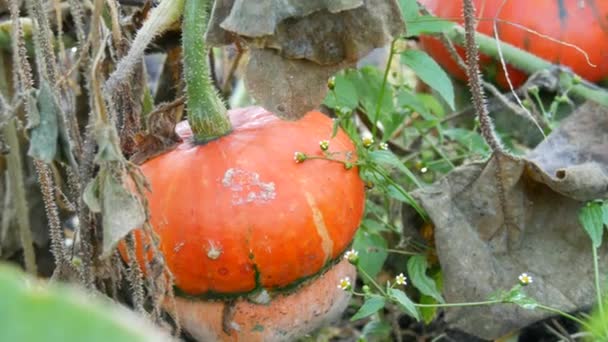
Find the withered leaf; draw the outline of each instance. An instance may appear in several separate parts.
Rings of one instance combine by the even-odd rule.
[[[518,160],[494,156],[488,161],[468,164],[455,169],[435,184],[412,193],[427,212],[435,227],[435,243],[444,278],[444,295],[447,302],[467,302],[484,300],[497,291],[507,290],[517,283],[519,274],[525,272],[534,277],[534,283],[525,289],[527,294],[539,302],[567,312],[575,311],[590,307],[594,301],[594,275],[590,239],[578,219],[579,212],[585,201],[608,197],[608,109],[588,102],[563,121],[558,129],[524,158]],[[446,320],[451,326],[482,338],[492,340],[548,316],[549,312],[528,310],[511,304],[481,307],[460,307],[446,311]],[[608,261],[608,245],[604,244],[597,252],[603,265]],[[504,203],[497,182],[497,166],[504,186]]]
[[[144,223],[146,218],[145,211],[139,199],[126,188],[125,174],[108,168],[100,172],[100,193],[102,197],[102,208],[103,238],[102,259],[111,256],[114,249],[118,243],[132,230],[141,227]]]
[[[31,126],[30,145],[28,152],[29,156],[47,163],[51,163],[54,159],[57,152],[59,131],[58,123],[59,109],[51,88],[46,80],[42,80],[37,98],[37,111],[31,112],[29,125]]]

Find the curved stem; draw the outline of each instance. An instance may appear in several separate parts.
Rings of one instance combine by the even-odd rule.
[[[194,140],[201,143],[215,139],[228,134],[231,130],[231,124],[226,114],[226,109],[213,86],[210,77],[209,63],[207,57],[207,49],[204,39],[208,18],[207,11],[208,0],[186,0],[184,11],[182,40],[184,57],[184,75],[187,87],[188,120],[192,129]]]
[[[543,310],[560,315],[573,321],[588,329],[590,328],[589,324],[588,324],[582,320],[574,316],[555,308],[539,304],[538,303],[537,307],[542,310]]]

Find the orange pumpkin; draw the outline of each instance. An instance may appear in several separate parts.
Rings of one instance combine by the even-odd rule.
[[[354,158],[354,146],[346,134],[340,131],[331,139],[333,121],[319,112],[310,112],[298,121],[283,121],[259,106],[228,111],[233,128],[230,134],[204,144],[193,144],[189,138],[192,134],[186,121],[180,123],[176,131],[185,140],[177,148],[144,163],[141,168],[152,189],[147,195],[153,228],[160,238],[160,248],[175,279],[175,285],[184,295],[221,298],[249,294],[261,289],[274,290],[287,288],[317,274],[338,259],[351,242],[362,217],[364,206],[364,186],[356,168],[348,170],[339,162],[316,159],[298,163],[294,159],[294,152],[298,151],[310,155],[323,155],[318,142],[329,139],[329,152],[339,152],[339,158]],[[143,252],[140,247],[137,254],[142,265]]]
[[[608,1],[540,0],[473,0],[479,20],[477,31],[489,35],[493,35],[493,18],[497,16],[497,26],[500,39],[556,64],[570,67],[573,71],[589,81],[596,82],[608,78]],[[466,80],[465,72],[458,67],[442,44],[434,37],[420,36],[422,47],[453,75],[460,80]],[[422,0],[421,2],[435,15],[462,23],[462,0]],[[508,87],[504,72],[499,62],[482,55],[480,59],[480,64],[487,74],[494,74],[495,81],[504,88]],[[515,87],[522,85],[527,78],[526,74],[508,65],[509,76]],[[548,39],[528,31],[524,27],[557,40],[576,45],[587,53],[591,62],[597,66],[589,65],[583,54],[573,48]],[[464,49],[457,47],[460,55],[464,58]]]

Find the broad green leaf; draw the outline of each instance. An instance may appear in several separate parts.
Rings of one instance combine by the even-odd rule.
[[[597,248],[601,245],[602,241],[604,220],[604,210],[601,202],[589,202],[582,208],[579,214],[579,220],[583,226],[583,227],[591,239],[594,247]]]
[[[406,36],[411,37],[418,36],[422,34],[428,34],[439,33],[444,32],[452,28],[455,24],[453,22],[432,16],[428,15],[420,16],[411,21],[406,22]]]
[[[420,314],[417,308],[414,303],[410,300],[404,292],[398,289],[388,288],[389,294],[392,300],[398,304],[406,313],[414,318],[418,321],[421,319]]]
[[[432,297],[441,303],[444,303],[444,300],[433,279],[429,277],[426,273],[428,266],[426,258],[424,255],[416,255],[408,258],[407,266],[408,274],[413,285],[424,294]]]
[[[362,268],[364,271],[372,277],[375,277],[381,270],[388,255],[387,250],[387,242],[381,235],[368,232],[362,229],[359,229],[356,234],[354,239],[353,248],[359,252],[359,260],[358,267]]]
[[[408,179],[418,187],[420,188],[423,186],[414,174],[391,152],[387,150],[376,150],[369,153],[370,159],[376,163],[382,165],[396,168],[409,178]]]
[[[604,202],[603,207],[602,205],[603,215],[603,222],[607,229],[608,229],[608,202]]]
[[[426,120],[436,120],[437,118],[431,114],[431,112],[427,109],[425,105],[420,98],[415,95],[409,90],[405,89],[401,89],[397,95],[397,107],[406,107],[418,113]]]
[[[390,323],[385,320],[381,319],[373,319],[368,322],[364,327],[362,331],[362,335],[366,337],[373,337],[378,338],[378,341],[383,341],[388,338],[389,338],[392,330]]]
[[[416,0],[399,0],[399,2],[401,9],[403,19],[406,21],[406,26],[410,21],[414,20],[419,17],[419,8],[418,4]]]
[[[451,109],[455,109],[454,96],[454,91],[452,83],[450,79],[443,69],[427,54],[425,52],[418,50],[407,50],[401,53],[401,61],[415,72],[422,81],[438,92],[441,97],[447,102]]]
[[[134,313],[99,296],[88,295],[74,287],[66,287],[55,284],[47,284],[32,278],[13,268],[5,265],[0,265],[0,336],[2,341],[20,341],[105,342],[172,341],[171,337]]]
[[[366,299],[364,303],[356,313],[351,317],[351,321],[358,320],[369,316],[384,308],[385,304],[385,298],[381,296],[375,295]]]
[[[355,109],[358,105],[358,97],[357,90],[349,78],[343,74],[335,75],[335,86],[333,91],[328,92],[325,102],[326,105],[331,108],[344,107],[351,109]]]
[[[420,311],[422,319],[423,320],[425,324],[429,324],[436,318],[438,311],[438,307],[434,307],[430,306],[428,307],[420,307]],[[425,295],[421,295],[420,300],[420,304],[438,304],[437,300],[430,296]]]

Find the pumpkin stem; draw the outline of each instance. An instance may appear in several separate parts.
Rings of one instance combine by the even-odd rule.
[[[218,95],[211,81],[207,55],[208,51],[204,40],[204,36],[208,20],[207,7],[209,0],[186,0],[184,11],[182,41],[184,57],[184,75],[186,83],[188,118],[193,134],[194,140],[201,143],[216,139],[229,133],[232,129],[230,121],[226,114],[226,107]]]

